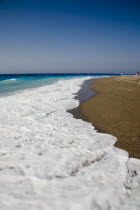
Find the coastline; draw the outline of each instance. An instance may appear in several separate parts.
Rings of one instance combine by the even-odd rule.
[[[81,103],[82,103],[87,100],[91,98],[92,97],[96,96],[98,92],[94,90],[90,87],[93,83],[94,81],[98,79],[99,78],[92,78],[94,79],[89,79],[85,81],[84,82],[81,87],[81,89],[76,93],[74,98],[78,100],[80,103],[78,107],[68,110],[67,111],[67,112],[72,114],[74,118],[78,119],[82,119],[84,121],[88,122],[88,120],[85,115],[81,112]]]
[[[91,78],[80,77],[67,80],[61,80],[53,84],[18,92],[8,97],[0,97],[0,106],[1,112],[0,119],[1,145],[0,154],[1,159],[0,168],[0,209],[6,209],[10,206],[13,209],[27,209],[29,210],[37,208],[44,209],[60,209],[64,210],[69,208],[84,210],[95,209],[96,207],[110,209],[139,209],[140,186],[139,182],[140,166],[140,160],[128,157],[128,153],[115,147],[114,144],[117,140],[114,136],[97,132],[93,128],[92,124],[84,121],[75,119],[71,114],[67,113],[67,110],[79,106],[79,101],[74,99],[78,90],[82,100],[87,99],[90,93],[80,91],[82,84],[85,84],[82,91],[85,91],[88,84],[83,82]]]
[[[83,84],[84,89],[86,85],[85,94],[88,92],[93,91],[93,95],[89,97],[88,93],[86,98],[80,98],[80,94],[77,93],[80,104],[77,108],[69,111],[74,117],[78,119],[82,119],[85,121],[91,122],[97,131],[103,133],[107,133],[117,137],[118,140],[115,145],[117,147],[127,151],[131,157],[136,158],[140,158],[140,131],[139,127],[140,123],[140,113],[139,109],[140,105],[140,78],[133,76],[120,76],[116,77],[109,77],[96,79]],[[89,89],[87,92],[87,84]]]

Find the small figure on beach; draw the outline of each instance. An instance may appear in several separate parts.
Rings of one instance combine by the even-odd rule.
[[[137,71],[136,76],[140,76],[140,73],[138,72]]]

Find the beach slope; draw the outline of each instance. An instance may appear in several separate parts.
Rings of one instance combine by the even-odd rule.
[[[92,86],[90,87],[98,92],[97,95],[84,102],[80,106],[81,112],[86,118],[90,122],[95,126],[98,131],[111,134],[117,137],[118,140],[115,146],[116,146],[125,150],[128,151],[131,157],[140,158],[140,77],[136,76],[130,76],[122,75],[124,76],[112,77],[108,77],[99,79],[93,82]]]

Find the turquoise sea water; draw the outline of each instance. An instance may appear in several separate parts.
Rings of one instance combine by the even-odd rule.
[[[96,77],[109,76],[115,75],[113,74],[110,75],[106,74],[0,74],[0,95],[10,94],[15,91],[21,90],[38,87],[40,86],[52,84],[53,83],[60,79],[68,79],[76,77],[92,76]]]

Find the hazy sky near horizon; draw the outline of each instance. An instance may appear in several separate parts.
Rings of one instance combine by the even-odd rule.
[[[99,73],[103,72],[110,73],[134,73],[140,70],[140,0],[64,0],[0,0],[0,72],[5,73],[30,73],[77,72],[95,72]]]

